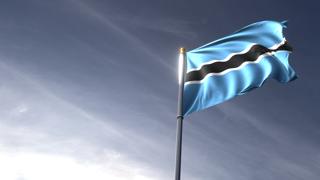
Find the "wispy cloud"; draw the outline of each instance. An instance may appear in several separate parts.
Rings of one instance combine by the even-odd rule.
[[[157,144],[139,135],[132,133],[127,129],[115,126],[109,121],[101,120],[90,113],[82,109],[52,93],[34,79],[29,78],[28,75],[7,64],[0,62],[1,75],[5,74],[6,79],[1,78],[2,83],[0,99],[3,104],[1,105],[0,136],[0,167],[6,166],[8,170],[6,174],[1,174],[0,178],[11,180],[19,178],[32,179],[32,180],[53,178],[64,179],[84,178],[85,179],[96,174],[94,179],[161,179],[163,172],[157,172],[142,161],[137,161],[128,150],[137,147],[132,147],[133,143],[128,143],[127,138],[129,136],[136,141],[153,146]],[[66,166],[58,166],[63,163]],[[66,172],[65,168],[71,170]],[[40,168],[42,173],[38,173]],[[156,177],[150,175],[157,174]]]
[[[164,33],[174,36],[182,38],[190,39],[194,39],[197,37],[197,33],[193,31],[191,27],[195,26],[199,26],[199,23],[196,23],[180,19],[168,18],[159,18],[144,16],[139,16],[135,15],[135,16],[128,14],[119,14],[121,15],[114,16],[110,16],[110,18],[114,21],[122,24],[125,25],[137,28],[146,29],[152,30],[157,32]]]
[[[133,35],[130,31],[128,31],[110,20],[110,19],[91,7],[89,3],[85,2],[78,1],[74,1],[73,0],[74,4],[78,5],[82,12],[87,14],[102,24],[107,28],[113,30],[114,33],[119,35],[123,37],[125,41],[131,43],[132,47],[136,49],[150,57],[153,61],[154,60],[163,66],[171,71],[174,71],[174,68],[168,63],[163,59],[162,59],[158,56],[156,52],[151,49],[137,37]]]

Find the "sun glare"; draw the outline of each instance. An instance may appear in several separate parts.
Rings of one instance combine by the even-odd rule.
[[[178,79],[179,85],[181,83],[182,79],[183,64],[184,58],[183,60],[184,56],[184,55],[180,53],[179,55],[178,64]]]
[[[122,167],[115,167],[112,165],[105,166],[97,164],[78,161],[72,158],[63,156],[45,154],[31,153],[6,153],[0,152],[0,167],[1,171],[0,175],[0,179],[7,180],[58,180],[56,179],[63,180],[130,180],[128,179],[137,180],[151,180],[151,178],[146,177],[141,174],[136,170],[132,170],[132,168],[124,166]]]

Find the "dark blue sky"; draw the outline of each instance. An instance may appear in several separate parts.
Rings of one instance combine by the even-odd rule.
[[[186,180],[257,180],[281,179],[286,180],[317,180],[320,176],[320,125],[319,96],[320,88],[318,70],[320,63],[317,59],[320,26],[318,22],[320,15],[317,1],[306,0],[297,2],[273,0],[265,1],[221,1],[200,0],[196,1],[166,0],[157,1],[145,0],[126,1],[112,0],[101,1],[95,0],[57,0],[53,1],[35,0],[24,1],[12,0],[2,0],[0,5],[0,169],[8,169],[0,175],[0,179],[18,180],[85,179],[123,179],[144,180],[173,179],[174,164],[177,94],[177,66],[178,48],[182,46],[192,49],[226,35],[244,26],[260,20],[289,20],[289,25],[285,32],[286,38],[294,48],[290,61],[299,76],[297,80],[287,84],[282,84],[270,79],[263,87],[219,105],[193,114],[185,120],[183,148],[182,178]]]

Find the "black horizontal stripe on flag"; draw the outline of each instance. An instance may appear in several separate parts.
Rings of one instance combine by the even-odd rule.
[[[279,51],[279,50],[292,51],[292,47],[285,40],[285,43],[281,45],[276,49],[272,50],[265,47],[261,45],[253,45],[248,52],[247,52],[243,54],[237,54],[231,57],[228,61],[221,62],[214,62],[210,64],[203,65],[199,70],[192,71],[187,73],[185,82],[194,81],[200,81],[207,75],[211,73],[220,73],[228,69],[235,68],[239,67],[239,66],[245,62],[252,62],[256,61],[259,57],[260,56],[265,54],[268,53]]]

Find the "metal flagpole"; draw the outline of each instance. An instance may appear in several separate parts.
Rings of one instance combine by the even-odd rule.
[[[176,147],[176,161],[175,176],[175,180],[180,180],[181,172],[181,158],[182,144],[182,140],[183,120],[183,94],[184,88],[185,68],[185,59],[186,55],[185,48],[180,48],[179,59],[179,82],[178,101],[177,118]]]

